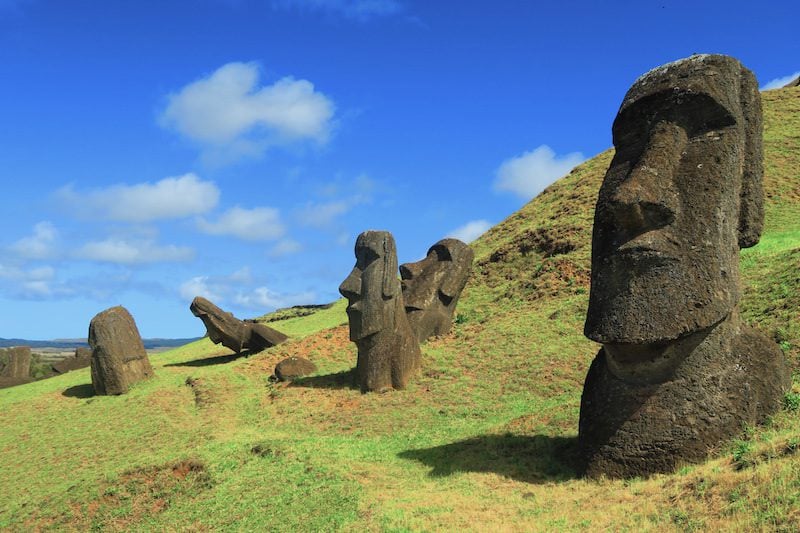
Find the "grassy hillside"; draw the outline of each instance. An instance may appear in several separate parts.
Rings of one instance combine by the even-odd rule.
[[[608,151],[583,164],[475,243],[476,270],[462,297],[454,333],[425,345],[422,372],[406,391],[364,395],[350,387],[348,372],[355,362],[355,347],[348,341],[343,303],[269,324],[291,335],[291,341],[250,358],[238,357],[204,339],[151,358],[158,376],[120,397],[93,397],[87,369],[0,392],[0,529],[101,530],[362,530],[385,531],[450,530],[697,530],[713,529],[795,531],[800,523],[800,395],[787,396],[787,407],[764,428],[749,428],[740,440],[727,444],[707,464],[685,467],[673,475],[624,481],[588,481],[577,478],[574,463],[580,393],[585,373],[598,347],[581,336],[588,294],[591,219],[596,193],[612,154]],[[745,318],[775,337],[796,369],[800,354],[800,87],[765,92],[767,224],[761,244],[743,254],[742,267],[746,286],[743,307]],[[320,372],[288,386],[267,380],[275,364],[288,355],[302,355],[316,361]]]

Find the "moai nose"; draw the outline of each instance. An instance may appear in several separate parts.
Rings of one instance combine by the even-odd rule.
[[[344,281],[340,284],[339,289],[340,294],[350,301],[360,298],[361,284],[361,274],[358,269],[354,268]]]
[[[651,132],[647,145],[631,170],[611,196],[611,205],[613,213],[619,224],[631,231],[640,232],[669,225],[674,221],[679,207],[678,193],[675,183],[675,174],[680,165],[683,150],[688,142],[688,138],[683,128],[671,122],[663,122],[656,125]]]
[[[401,279],[405,280],[414,279],[419,273],[421,266],[417,263],[406,263],[399,266],[401,277]]]

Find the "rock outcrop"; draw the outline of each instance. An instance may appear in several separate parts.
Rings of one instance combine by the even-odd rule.
[[[313,362],[305,358],[293,356],[280,361],[275,367],[274,374],[278,381],[289,381],[295,378],[304,376],[316,372],[317,368]]]
[[[53,372],[60,374],[75,370],[88,367],[91,365],[91,356],[92,352],[90,348],[77,347],[74,356],[65,358],[51,365]]]
[[[781,350],[768,337],[742,323],[737,307],[740,296],[739,249],[757,244],[763,223],[762,162],[762,117],[758,85],[753,74],[732,57],[702,54],[662,66],[638,78],[625,97],[612,128],[616,152],[599,192],[593,229],[591,293],[584,334],[603,345],[588,373],[581,402],[578,445],[587,476],[633,477],[672,471],[678,464],[702,461],[712,449],[741,432],[744,426],[759,423],[779,408],[790,378]]]
[[[152,377],[154,374],[139,333],[133,318],[123,306],[116,306],[99,313],[90,321],[88,341],[92,350],[91,365],[91,377],[93,387],[97,395],[117,395],[127,393],[131,385],[139,381]]]

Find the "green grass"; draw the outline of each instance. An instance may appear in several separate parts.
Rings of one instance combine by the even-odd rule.
[[[591,223],[596,193],[612,153],[606,152],[586,162],[476,242],[475,272],[462,296],[453,333],[424,345],[422,372],[405,391],[365,395],[350,387],[356,351],[348,340],[343,300],[329,308],[268,323],[291,337],[288,342],[251,357],[238,357],[204,339],[151,358],[157,376],[120,397],[92,397],[88,368],[0,392],[0,495],[0,530],[318,530],[423,531],[445,530],[684,531],[690,530],[794,531],[800,523],[800,428],[797,412],[800,383],[786,396],[786,407],[764,426],[748,430],[739,441],[725,444],[706,464],[685,466],[673,475],[623,481],[588,481],[577,478],[574,463],[578,412],[584,375],[598,347],[581,336],[587,302]],[[800,277],[800,89],[765,92],[766,230],[759,245],[742,253],[742,316],[778,341],[796,369],[800,363]],[[291,355],[309,357],[320,371],[289,386],[268,381],[276,362]]]

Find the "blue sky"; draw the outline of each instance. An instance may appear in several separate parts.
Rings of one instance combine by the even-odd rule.
[[[396,236],[400,263],[419,259],[433,242],[450,235],[469,240],[506,217],[580,161],[610,147],[610,126],[625,91],[639,75],[660,64],[696,53],[725,53],[735,56],[755,72],[762,85],[800,71],[800,42],[796,35],[797,8],[795,2],[537,2],[519,1],[295,0],[96,1],[0,0],[0,172],[5,200],[0,216],[0,336],[39,339],[83,337],[95,313],[118,303],[131,310],[144,337],[200,336],[205,329],[187,308],[193,296],[203,294],[240,317],[257,316],[281,306],[332,301],[354,262],[352,247],[356,236],[365,229],[386,229]]]

